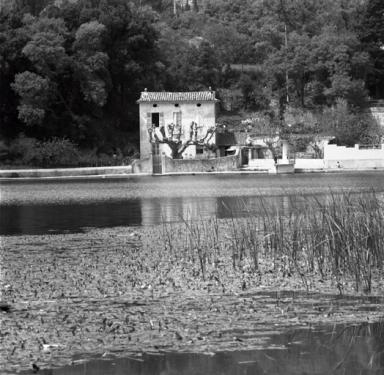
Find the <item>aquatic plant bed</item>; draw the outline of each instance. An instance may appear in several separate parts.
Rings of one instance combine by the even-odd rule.
[[[339,211],[345,219],[342,241],[348,248],[336,243],[338,233],[331,221],[321,229],[316,225],[325,220],[325,212],[310,212],[286,218],[274,215],[260,219],[206,220],[142,228],[120,228],[93,230],[75,234],[24,236],[6,236],[2,238],[1,265],[1,297],[10,310],[1,312],[0,345],[0,372],[16,373],[28,369],[34,364],[42,368],[59,367],[98,356],[136,357],[146,353],[159,353],[167,351],[209,353],[232,350],[248,350],[268,347],[270,337],[287,329],[326,324],[373,322],[383,319],[384,283],[381,263],[383,238],[381,233],[382,206],[370,206],[370,217],[355,205],[348,215],[335,202],[334,222]],[[361,247],[366,233],[356,228],[367,218],[371,220],[368,229],[374,237],[362,251],[366,258],[357,261],[355,250],[348,235],[353,236],[355,245]],[[317,227],[315,246],[308,242]],[[347,232],[347,225],[355,225],[355,231]],[[350,256],[357,262],[349,264]],[[313,215],[311,221],[304,215]],[[334,253],[338,248],[340,259]]]

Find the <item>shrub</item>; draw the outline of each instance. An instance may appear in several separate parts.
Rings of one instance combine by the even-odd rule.
[[[5,143],[5,142],[0,140],[0,160],[6,160],[8,158],[9,152],[9,148]]]
[[[42,167],[71,166],[76,166],[79,162],[79,151],[76,145],[67,139],[54,138],[47,141],[41,141],[21,135],[11,143],[7,150],[3,151],[7,153],[1,158],[13,165],[22,165]]]
[[[51,140],[43,142],[39,142],[36,149],[36,160],[38,164],[44,167],[71,166],[78,165],[79,157],[79,151],[76,145],[69,140],[65,139],[54,138]]]
[[[36,161],[36,153],[39,142],[35,138],[31,138],[27,137],[22,134],[15,140],[11,144],[9,148],[9,152],[8,156],[9,160],[12,164],[19,165],[21,164],[26,165],[33,165]]]
[[[96,149],[86,150],[80,150],[75,143],[67,139],[54,138],[46,141],[39,141],[34,138],[31,138],[21,135],[7,146],[4,142],[0,142],[0,162],[4,165],[41,167],[87,167],[108,166],[129,165],[138,154],[136,147],[132,144],[127,144],[122,152],[118,149],[113,153],[99,153]]]
[[[382,130],[376,121],[372,117],[372,116],[366,113],[352,111],[345,100],[339,99],[335,106],[325,109],[319,119],[322,129],[327,131],[336,137],[337,144],[341,145],[352,146],[356,144],[378,144],[382,135]]]

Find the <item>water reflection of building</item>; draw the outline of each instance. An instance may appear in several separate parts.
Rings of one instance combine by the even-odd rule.
[[[201,218],[216,215],[216,204],[217,198],[211,197],[165,197],[163,198],[150,198],[141,200],[141,209],[142,225],[152,225],[159,224],[163,222],[171,222],[191,219],[191,218],[195,220]]]
[[[303,206],[303,200],[296,196],[282,195],[284,196],[259,196],[229,197],[225,197],[217,198],[217,217],[220,218],[241,217],[250,214],[256,216],[273,215],[277,214],[286,215],[290,214],[295,209]]]
[[[272,215],[278,214],[285,215],[289,215],[293,210],[304,209],[307,201],[301,196],[293,196],[286,195],[282,196],[265,197],[261,196],[229,197],[170,197],[141,199],[141,225],[156,225],[165,222],[173,222],[191,219],[196,220],[213,216],[223,219],[234,217],[243,217],[249,214],[257,216]]]

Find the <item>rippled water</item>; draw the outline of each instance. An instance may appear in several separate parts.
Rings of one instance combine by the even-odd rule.
[[[339,192],[343,191],[362,192],[374,189],[378,193],[384,192],[384,172],[357,172],[352,173],[276,175],[226,175],[139,177],[104,180],[72,180],[58,181],[46,180],[37,182],[19,181],[4,182],[0,184],[0,234],[32,234],[78,232],[88,227],[105,227],[158,224],[162,222],[179,221],[183,218],[202,218],[214,215],[220,218],[243,215],[248,212],[262,214],[266,206],[288,212],[293,209],[304,208],[312,197],[323,199],[331,192]]]

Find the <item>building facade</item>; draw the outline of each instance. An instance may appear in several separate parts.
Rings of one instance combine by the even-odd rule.
[[[141,159],[147,158],[151,155],[156,154],[171,156],[171,151],[168,145],[164,143],[151,143],[150,136],[150,131],[154,130],[158,139],[162,139],[170,136],[168,133],[169,126],[173,126],[173,133],[175,137],[179,137],[180,141],[185,142],[189,140],[191,136],[192,126],[197,132],[197,138],[202,139],[209,129],[215,126],[216,122],[216,104],[218,101],[215,96],[215,92],[211,90],[207,91],[191,92],[150,92],[145,89],[138,100],[140,117],[140,155]],[[195,145],[189,145],[183,153],[183,159],[191,159],[196,158],[199,154],[203,154],[204,150],[200,147]],[[215,134],[210,138],[209,143],[215,143]]]

